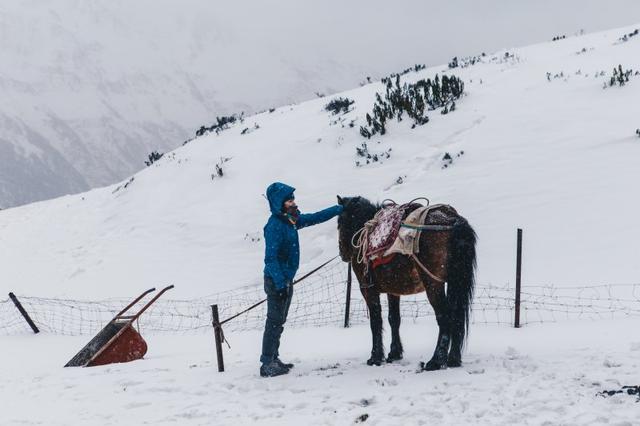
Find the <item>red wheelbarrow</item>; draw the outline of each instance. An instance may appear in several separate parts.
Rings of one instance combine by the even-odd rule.
[[[80,366],[84,367],[126,362],[140,359],[147,353],[147,344],[140,334],[133,327],[133,323],[165,292],[175,286],[171,285],[164,288],[134,315],[125,315],[126,312],[148,294],[155,291],[155,288],[149,289],[124,308],[83,348],[67,363],[64,367]]]

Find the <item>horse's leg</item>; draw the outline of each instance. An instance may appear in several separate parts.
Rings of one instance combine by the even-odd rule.
[[[403,359],[403,350],[399,330],[401,321],[400,310],[400,297],[392,294],[387,294],[388,300],[389,313],[388,320],[391,328],[392,338],[389,354],[387,358],[387,362],[391,362]]]
[[[372,287],[367,289],[366,294],[366,300],[369,311],[371,331],[372,333],[372,346],[371,357],[367,362],[368,365],[381,365],[384,360],[384,352],[382,336],[382,330],[383,326],[382,321],[382,316],[380,300],[380,294],[376,288]]]
[[[461,367],[461,354],[465,335],[464,312],[462,313],[450,306],[451,320],[450,318],[451,336],[451,346],[447,362],[448,367]]]
[[[422,370],[430,371],[446,368],[450,342],[450,316],[445,292],[444,283],[439,283],[429,279],[425,280],[427,296],[431,305],[434,309],[439,328],[439,332],[435,350],[431,360],[426,363],[421,363]]]

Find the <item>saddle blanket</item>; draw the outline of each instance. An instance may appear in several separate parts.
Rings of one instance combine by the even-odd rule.
[[[397,225],[398,228],[394,239],[391,244],[387,246],[385,250],[369,256],[374,268],[380,265],[385,264],[390,262],[396,254],[410,255],[419,253],[419,242],[422,230],[420,229],[408,227],[401,227],[401,224],[414,225],[423,225],[430,211],[444,205],[436,204],[431,206],[426,206],[420,207],[411,212],[404,221],[400,220]]]
[[[394,205],[382,208],[376,215],[373,222],[375,224],[372,229],[368,232],[366,236],[368,240],[365,254],[366,258],[371,259],[383,253],[393,244],[397,237],[404,214],[405,209],[404,206]]]

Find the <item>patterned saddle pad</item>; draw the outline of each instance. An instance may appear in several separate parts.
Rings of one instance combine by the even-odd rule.
[[[366,258],[370,259],[385,252],[394,242],[397,238],[406,207],[394,204],[383,208],[376,215],[376,224],[370,231],[368,235],[368,240],[367,249],[365,254]]]

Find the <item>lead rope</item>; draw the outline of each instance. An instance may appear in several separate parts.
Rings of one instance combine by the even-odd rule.
[[[216,324],[214,326],[215,329],[219,330],[222,341],[222,342],[226,343],[229,349],[231,349],[231,347],[225,336],[224,331],[220,323]]]
[[[366,252],[368,251],[369,239],[369,234],[374,227],[378,224],[378,213],[371,220],[367,221],[363,227],[354,234],[351,240],[351,244],[357,251],[356,258],[356,262],[360,264],[364,264],[364,273],[367,274],[369,267],[369,262],[366,262]]]

